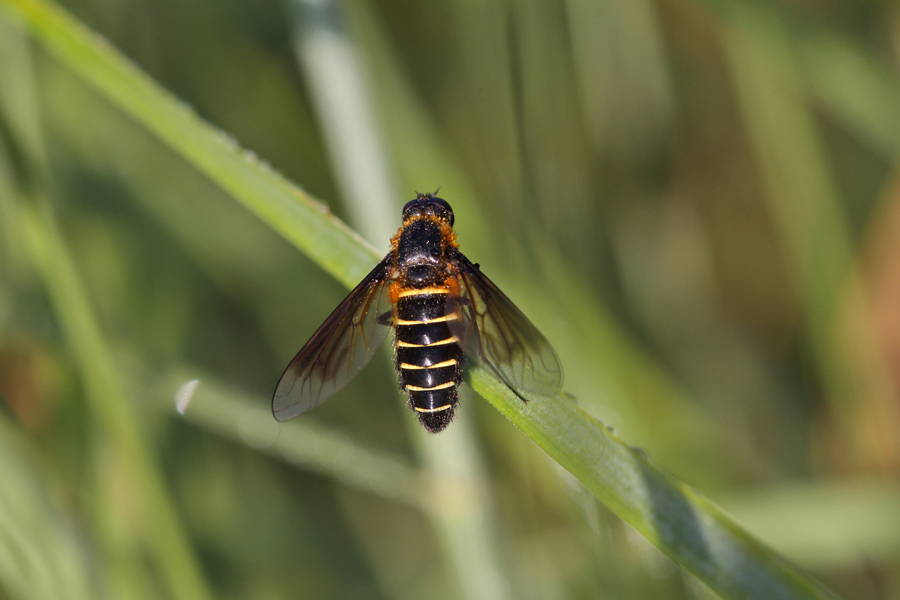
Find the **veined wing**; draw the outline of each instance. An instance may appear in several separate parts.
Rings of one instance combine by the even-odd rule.
[[[278,421],[286,421],[324,402],[352,380],[370,359],[379,343],[383,340],[390,328],[378,322],[378,317],[391,309],[387,292],[392,258],[390,254],[375,267],[339,305],[288,365],[277,385],[272,402],[273,414]]]
[[[452,259],[458,268],[459,297],[450,301],[456,304],[450,308],[457,310],[463,318],[450,324],[466,356],[487,367],[517,395],[519,391],[545,396],[554,396],[561,390],[563,375],[558,357],[548,341],[503,292],[457,249]]]

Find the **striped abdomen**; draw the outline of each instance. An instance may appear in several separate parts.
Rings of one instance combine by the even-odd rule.
[[[401,388],[408,393],[410,405],[425,428],[434,433],[441,431],[450,423],[458,400],[457,387],[461,379],[463,356],[457,339],[451,332],[447,322],[460,316],[455,312],[447,314],[447,290],[439,288],[414,289],[408,288],[400,293],[396,306],[395,331],[396,364],[400,377]]]

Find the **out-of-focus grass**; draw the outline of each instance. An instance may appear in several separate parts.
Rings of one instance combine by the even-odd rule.
[[[829,597],[831,593],[742,532],[713,507],[610,435],[607,429],[563,398],[531,399],[527,406],[497,382],[471,369],[473,387],[619,515],[678,562],[725,597],[760,597],[812,598]],[[354,256],[342,246],[359,242],[341,235],[343,229],[328,218],[308,212],[301,228],[275,220],[283,211],[283,196],[272,191],[291,188],[270,171],[249,163],[233,162],[235,149],[145,81],[109,49],[91,42],[71,19],[40,4],[28,4],[29,29],[56,55],[129,114],[171,144],[277,231],[281,229],[302,248],[310,246],[307,232],[335,229],[335,235],[316,238],[331,247],[331,255]],[[95,410],[132,470],[143,473],[144,496],[160,497],[157,477],[140,447],[140,435],[131,429],[133,420],[123,411],[128,404],[109,404],[110,399],[124,396],[74,270],[49,219],[23,207],[22,220],[33,259],[76,357],[93,357],[78,364],[89,397],[96,405]],[[466,597],[497,598],[507,593],[494,543],[483,524],[490,516],[485,509],[459,511],[459,498],[486,495],[469,432],[464,415],[450,432],[432,441],[415,429],[425,467],[434,481],[442,480],[435,495],[423,489],[420,504],[425,507]],[[174,523],[166,501],[147,503],[148,520],[162,524],[151,539],[175,593],[200,594],[196,568],[182,538],[172,535]],[[311,440],[337,456],[338,463],[326,463],[339,480],[363,481],[340,471],[342,449],[307,430],[294,429],[285,433],[298,441]],[[307,70],[316,72],[327,48],[319,44],[314,57],[306,57]],[[351,104],[348,111],[336,104],[328,109],[362,125]],[[179,412],[185,412],[192,384],[187,384],[178,393]],[[334,155],[345,155],[349,141],[335,135]],[[338,89],[322,71],[315,81],[326,90]],[[231,419],[240,427],[224,403],[218,423]],[[437,500],[448,491],[455,502]],[[217,421],[207,416],[200,421],[209,426]],[[357,467],[362,467],[364,453],[358,452]],[[318,36],[308,28],[299,35]],[[234,186],[235,181],[249,181],[247,186]],[[327,135],[340,128],[327,125]],[[353,61],[344,61],[344,69],[350,69]],[[476,507],[489,502],[464,503]]]
[[[456,209],[462,246],[520,304],[558,348],[567,372],[566,388],[588,410],[682,478],[723,499],[738,519],[848,597],[887,598],[896,595],[898,531],[890,486],[872,485],[872,478],[894,479],[897,465],[896,332],[892,326],[891,214],[898,92],[896,54],[898,11],[888,5],[790,9],[667,0],[615,6],[587,2],[421,6],[346,2],[343,14],[358,44],[401,190],[441,188]],[[177,158],[77,81],[39,48],[23,67],[10,35],[0,35],[3,181],[46,189],[109,343],[129,347],[146,373],[197,364],[228,387],[265,399],[283,364],[342,296],[339,288]],[[138,410],[145,438],[156,449],[188,536],[218,597],[457,596],[464,590],[438,550],[441,544],[420,514],[319,468],[297,471],[239,442],[209,421],[194,428],[148,406]],[[285,7],[279,4],[65,3],[197,111],[340,211],[338,170],[327,167],[319,126],[291,57]],[[475,417],[489,482],[488,515],[511,591],[527,597],[701,597],[706,593],[560,477],[509,424],[474,398],[460,409]],[[111,520],[99,531],[91,512],[129,504],[129,486],[104,491],[102,481],[126,482],[89,437],[85,403],[71,367],[83,358],[67,353],[22,253],[22,231],[10,230],[10,193],[0,196],[4,229],[0,273],[0,387],[43,484],[35,488],[83,541],[71,551],[86,565],[100,538],[133,545],[141,523]],[[407,454],[410,447],[391,378],[374,364],[346,392],[304,419],[344,432],[354,448],[384,448],[386,456]],[[106,572],[131,589],[155,590],[159,574],[142,562],[122,560]],[[23,110],[42,122],[38,151],[22,126]],[[11,79],[24,73],[39,94],[23,101]],[[229,194],[248,185],[235,171]],[[309,253],[328,251],[329,243],[306,243]],[[199,148],[179,149],[196,163]],[[792,490],[771,500],[765,489]],[[27,167],[36,154],[44,168]],[[362,272],[341,275],[347,285]]]

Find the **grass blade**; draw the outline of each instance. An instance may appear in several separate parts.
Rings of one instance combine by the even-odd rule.
[[[328,209],[263,163],[251,152],[242,151],[231,137],[202,120],[188,107],[169,94],[101,39],[53,4],[31,0],[6,0],[0,5],[13,10],[26,20],[27,27],[51,54],[94,88],[100,94],[160,138],[172,149],[310,257],[337,279],[347,285],[354,285],[369,271],[372,257],[378,255],[359,235],[329,213]]]
[[[170,586],[172,597],[198,599],[211,597],[196,560],[181,528],[158,467],[143,440],[123,383],[117,375],[112,356],[105,342],[69,256],[48,216],[33,209],[24,209],[22,223],[28,246],[77,362],[92,409],[110,440],[115,457],[127,471],[128,484],[134,487],[141,501],[140,506],[154,526],[149,529],[148,541]]]
[[[534,398],[525,404],[489,374],[481,370],[472,370],[472,386],[551,456],[575,476],[601,501],[675,561],[690,571],[724,598],[835,598],[834,594],[737,526],[698,491],[680,482],[647,459],[642,450],[631,448],[571,401],[561,397],[549,399]]]

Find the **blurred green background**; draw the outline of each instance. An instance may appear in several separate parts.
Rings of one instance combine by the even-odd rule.
[[[555,346],[566,371],[565,392],[624,439],[723,506],[739,523],[849,599],[900,599],[900,63],[900,4],[874,1],[710,1],[312,2],[212,0],[67,0],[60,3],[191,108],[329,207],[384,253],[404,202],[436,187],[455,209],[460,246],[527,313]],[[332,401],[284,427],[268,413],[271,391],[289,360],[345,294],[344,288],[14,27],[14,18],[0,13],[0,598],[710,598],[714,595],[614,516],[477,395],[465,390],[457,422],[440,437],[422,434],[396,386],[387,351]],[[191,379],[201,382],[183,414],[176,410],[176,390]],[[47,268],[46,256],[64,256],[64,270]]]

